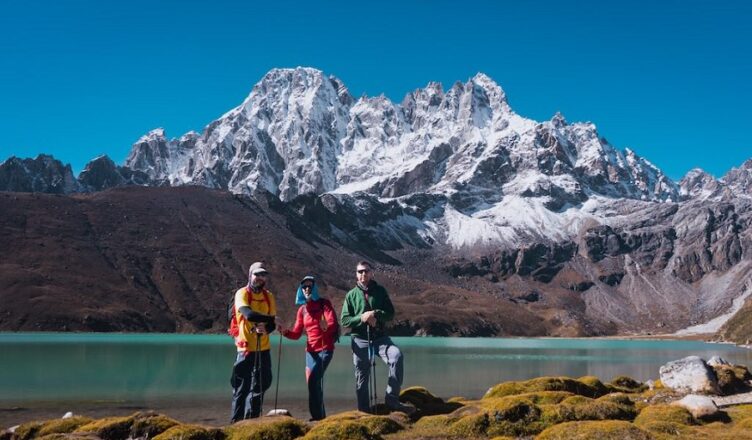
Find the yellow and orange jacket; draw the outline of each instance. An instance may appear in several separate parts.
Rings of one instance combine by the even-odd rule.
[[[239,311],[241,307],[248,307],[253,311],[262,314],[275,316],[277,312],[274,296],[269,290],[263,289],[257,293],[253,292],[246,286],[236,291],[234,300],[235,310],[235,317],[237,321],[239,329],[239,333],[235,338],[236,347],[238,352],[255,352],[257,347],[257,338],[260,338],[260,351],[270,350],[271,346],[268,334],[264,335],[258,335],[253,329],[255,323],[247,321],[244,315]]]

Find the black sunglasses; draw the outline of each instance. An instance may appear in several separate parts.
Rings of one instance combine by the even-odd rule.
[[[371,271],[367,269],[360,269],[356,271],[358,272],[356,273],[360,274],[367,273]]]
[[[313,285],[302,285],[302,289],[312,289]]]

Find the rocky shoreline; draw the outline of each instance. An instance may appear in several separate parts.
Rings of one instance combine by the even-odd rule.
[[[660,370],[660,378],[641,383],[623,375],[605,383],[593,375],[578,378],[558,377],[541,377],[523,381],[504,382],[491,387],[482,398],[475,400],[455,397],[443,400],[422,387],[411,387],[402,391],[400,400],[416,409],[415,413],[390,412],[380,406],[373,415],[357,411],[338,412],[319,422],[308,422],[286,415],[273,415],[221,427],[182,423],[166,415],[151,411],[141,411],[130,415],[97,419],[69,414],[61,419],[28,422],[1,432],[0,440],[62,439],[95,440],[153,439],[158,440],[224,440],[361,439],[365,440],[392,439],[512,439],[674,439],[679,438],[752,439],[752,376],[746,366],[731,365],[716,356],[707,361],[694,356],[666,363]]]

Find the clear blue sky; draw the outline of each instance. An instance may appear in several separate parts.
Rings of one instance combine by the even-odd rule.
[[[748,134],[752,117],[752,2],[696,1],[472,1],[269,1],[67,1],[0,0],[0,162],[11,155],[30,157],[40,153],[52,154],[78,171],[92,158],[103,153],[122,164],[133,142],[150,129],[163,126],[171,138],[203,127],[243,101],[257,81],[272,67],[313,66],[342,79],[354,96],[383,94],[399,102],[406,93],[436,80],[447,86],[483,71],[498,82],[506,92],[511,105],[520,115],[544,121],[560,110],[569,121],[593,121],[602,135],[618,148],[630,147],[676,179],[695,166],[719,177],[752,156],[752,141]]]

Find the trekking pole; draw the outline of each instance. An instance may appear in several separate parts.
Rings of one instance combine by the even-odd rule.
[[[269,411],[266,415],[268,416],[285,415],[291,415],[287,409],[278,409],[277,405],[278,403],[278,397],[280,378],[280,373],[282,353],[282,336],[281,331],[279,336],[278,357],[278,363],[277,370],[276,387],[274,405],[274,409]]]
[[[372,361],[372,370],[371,374],[373,383],[373,388],[374,414],[378,413],[377,412],[378,399],[377,394],[377,389],[376,366],[376,359],[378,356],[377,348],[373,346],[375,341],[372,341],[373,352]]]
[[[276,380],[275,400],[274,405],[274,409],[275,415],[277,410],[278,397],[280,378],[280,371],[282,352],[282,340],[283,338],[281,333],[279,333],[278,356],[278,362]]]
[[[372,382],[371,378],[372,370],[371,372],[372,366],[372,347],[370,330],[370,326],[367,325],[366,329],[367,331],[368,353],[369,374],[368,383],[368,392],[369,404],[369,408],[373,413],[374,403],[372,397],[373,396],[372,389]]]
[[[263,390],[263,369],[260,365],[261,357],[260,348],[261,350],[261,339],[260,335],[256,332],[256,348],[255,367],[258,373],[257,377],[258,379],[259,392],[260,396],[259,413],[260,414],[263,404],[264,393]]]
[[[377,398],[376,389],[375,366],[375,355],[373,345],[373,341],[371,336],[370,325],[367,325],[368,350],[369,356],[369,370],[370,375],[369,380],[369,405],[371,408],[372,413],[376,413]]]

